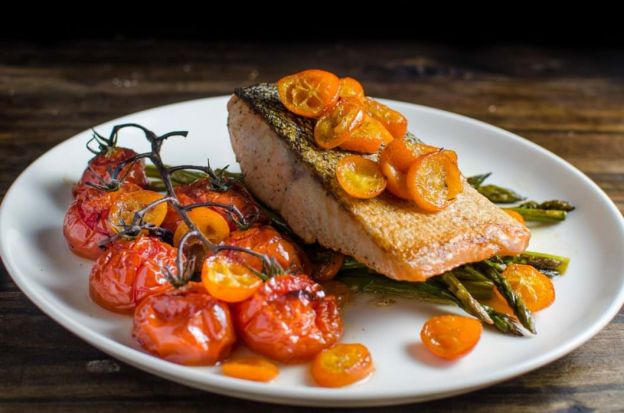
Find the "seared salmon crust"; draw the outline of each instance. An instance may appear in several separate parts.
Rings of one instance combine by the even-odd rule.
[[[340,150],[324,150],[315,145],[313,138],[314,120],[292,114],[280,103],[275,84],[259,84],[248,88],[237,89],[228,104],[228,127],[233,148],[245,177],[246,184],[259,199],[281,214],[294,231],[306,242],[315,242],[348,255],[391,278],[399,280],[420,281],[466,263],[481,261],[497,254],[514,255],[526,250],[530,236],[528,229],[513,219],[467,184],[451,205],[438,213],[426,213],[418,209],[414,203],[402,200],[388,193],[366,200],[354,199],[341,189],[335,177],[335,170],[338,160],[352,153]],[[416,139],[408,133],[408,139]]]

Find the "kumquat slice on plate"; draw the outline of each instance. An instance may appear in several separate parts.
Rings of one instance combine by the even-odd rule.
[[[321,70],[312,69],[300,72],[281,78],[277,83],[280,100],[288,110],[296,114],[306,117],[317,118],[336,103],[339,97],[340,83],[340,79],[332,73]]]
[[[247,267],[226,257],[217,255],[207,258],[204,262],[202,269],[202,281],[207,291],[214,297],[220,300],[231,303],[243,301],[252,296],[261,285],[263,281]]]
[[[314,129],[314,134],[315,142],[321,147],[325,149],[331,149],[342,144],[348,139],[351,132],[359,126],[363,122],[365,114],[362,105],[357,99],[349,98],[345,99],[340,99],[336,105],[319,118]]]
[[[372,198],[380,194],[386,188],[386,180],[380,170],[378,164],[370,160],[357,155],[351,155],[343,158],[339,161],[336,170],[336,175],[339,183],[343,190],[352,197],[364,199]]]
[[[224,375],[231,377],[248,380],[262,382],[269,382],[279,375],[279,370],[278,366],[263,357],[255,356],[246,356],[244,357],[238,357],[227,360],[221,365],[222,371]]]
[[[343,387],[359,381],[367,377],[373,372],[374,368],[372,357],[368,349],[363,345],[358,343],[352,344],[347,344],[339,343],[319,353],[312,362],[311,370],[311,374],[314,380],[319,386],[326,387]]]
[[[121,193],[114,199],[109,212],[108,224],[113,231],[118,233],[124,230],[126,226],[132,223],[136,213],[152,203],[164,197],[161,193],[148,190],[140,190],[138,191]],[[163,202],[146,211],[142,220],[143,223],[148,223],[154,226],[159,226],[163,221],[167,213],[167,203]]]
[[[434,354],[447,360],[454,360],[470,352],[476,345],[480,339],[483,328],[481,322],[473,318],[453,315],[441,315],[432,317],[426,322],[421,331],[421,339],[426,348]]]
[[[188,216],[206,238],[210,241],[214,243],[220,242],[228,237],[230,233],[229,224],[223,215],[208,207],[197,207],[188,212]],[[174,245],[178,246],[182,238],[189,230],[188,226],[182,220],[178,225],[174,234],[173,241]]]
[[[451,157],[445,154],[444,151],[438,151],[421,156],[411,165],[407,174],[407,187],[410,194],[418,206],[424,210],[430,212],[436,212],[445,208],[454,199],[456,195],[462,191],[463,185],[457,163],[452,161]]]

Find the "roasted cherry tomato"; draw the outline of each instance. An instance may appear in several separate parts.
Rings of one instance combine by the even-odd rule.
[[[129,183],[124,185],[117,191],[109,192],[91,188],[81,190],[76,199],[69,207],[66,213],[63,226],[63,232],[68,245],[74,254],[93,260],[104,253],[104,249],[99,245],[113,234],[107,223],[110,209],[116,197],[121,193],[142,190],[138,186]]]
[[[266,217],[249,193],[239,182],[232,182],[230,188],[225,191],[218,191],[214,190],[210,181],[207,177],[196,181],[190,184],[176,186],[175,191],[180,202],[184,205],[189,205],[194,203],[215,202],[236,207],[247,221],[257,223],[263,223],[267,221]],[[170,207],[164,221],[161,225],[174,233],[180,221],[178,214]],[[231,231],[237,229],[236,222],[231,213],[222,208],[214,207],[213,209],[220,214],[227,220]]]
[[[450,156],[443,153],[443,151],[439,151],[420,156],[411,166],[407,175],[407,187],[410,194],[417,205],[425,211],[436,212],[444,209],[457,194],[461,192],[463,185],[457,163],[452,161]]]
[[[304,254],[295,244],[291,242],[270,226],[258,226],[245,230],[232,232],[229,238],[225,239],[223,244],[236,246],[246,248],[273,258],[278,262],[283,269],[292,272],[296,272],[305,271],[307,266],[307,259]],[[224,250],[218,254],[228,257],[256,271],[262,271],[263,267],[261,259],[243,252]]]
[[[277,86],[280,100],[289,111],[302,116],[315,118],[319,116],[334,105],[338,99],[340,86],[340,81],[338,77],[327,71],[313,69],[296,73],[282,78],[277,82]]]
[[[73,195],[75,197],[86,188],[91,188],[88,184],[90,183],[98,185],[102,185],[110,181],[110,176],[109,169],[115,169],[120,163],[138,154],[131,149],[119,147],[112,147],[91,159],[80,180],[73,188]],[[131,183],[143,187],[147,187],[148,183],[147,177],[144,170],[144,161],[140,160],[124,166],[118,178],[123,178],[123,183]]]
[[[225,256],[218,255],[207,258],[204,262],[202,269],[202,282],[209,293],[214,297],[220,300],[231,303],[243,301],[247,299],[254,294],[257,289],[262,285],[262,280],[247,267]]]
[[[124,229],[124,225],[132,224],[135,214],[150,204],[164,197],[163,195],[157,192],[146,190],[140,190],[131,192],[121,193],[116,196],[111,206],[108,218],[108,225],[112,232],[122,232]],[[145,212],[143,218],[143,222],[156,226],[160,226],[164,219],[167,213],[167,202],[163,202]]]
[[[515,220],[522,224],[523,225],[525,225],[525,221],[522,215],[519,213],[513,210],[507,209],[503,209],[504,212]]]
[[[363,87],[360,82],[350,77],[345,77],[340,79],[339,97],[344,98],[352,97],[363,98],[364,96],[364,91]]]
[[[200,207],[192,209],[188,213],[189,217],[207,239],[214,243],[219,243],[229,236],[230,232],[229,224],[223,216],[211,208],[205,207]],[[189,230],[188,226],[182,221],[180,221],[174,234],[173,241],[174,245],[178,246],[183,237]]]
[[[352,99],[340,99],[336,105],[320,117],[315,126],[314,132],[315,142],[321,147],[325,149],[331,149],[340,145],[346,141],[350,134],[363,122],[365,114],[362,106],[359,100],[350,98]]]
[[[336,177],[342,189],[349,195],[357,198],[366,199],[375,197],[381,193],[386,188],[386,180],[380,170],[378,164],[370,160],[357,155],[352,155],[342,158],[338,163],[336,169]]]
[[[545,275],[530,265],[518,264],[509,264],[502,274],[510,284],[512,288],[522,299],[528,309],[532,312],[538,312],[550,306],[555,300],[555,290],[552,281]],[[513,316],[514,313],[498,290],[495,290],[495,294],[488,304],[496,310]]]
[[[89,289],[91,298],[99,305],[111,311],[123,313],[131,313],[139,302],[148,296],[173,288],[166,278],[164,271],[165,267],[175,272],[176,249],[154,237],[148,236],[140,236],[134,240],[118,240],[112,243],[105,254],[99,257],[92,268],[89,280]]]
[[[342,149],[366,153],[374,153],[378,151],[382,144],[386,144],[392,141],[393,137],[386,129],[383,124],[374,118],[366,114],[360,125],[351,132],[348,137],[340,146]]]
[[[223,374],[227,376],[253,381],[266,382],[270,381],[279,375],[279,368],[273,363],[261,357],[255,356],[246,356],[244,357],[238,357],[225,361],[221,366]]]
[[[342,387],[352,384],[365,378],[371,374],[374,370],[372,358],[368,349],[363,345],[358,343],[354,344],[346,344],[340,343],[322,351],[315,357],[311,367],[311,374],[314,380],[319,386],[328,387]]]
[[[311,278],[318,282],[324,281],[328,281],[334,278],[341,268],[344,262],[345,256],[338,252],[324,248],[319,246],[320,247],[314,247],[306,248],[306,252],[312,267]]]
[[[322,350],[334,344],[342,334],[343,325],[335,298],[326,296],[320,285],[304,275],[283,274],[273,277],[263,284],[250,299],[233,305],[234,320],[238,331],[247,346],[258,353],[281,362],[290,363],[309,360]]]
[[[394,138],[401,138],[407,133],[407,119],[402,114],[371,98],[365,98],[363,101],[366,109],[374,118],[381,122]]]
[[[453,360],[466,354],[474,348],[480,339],[482,331],[482,324],[476,319],[461,316],[451,315],[433,316],[426,322],[421,331],[421,339],[426,348],[439,357],[449,360]]]
[[[200,283],[191,282],[183,288],[149,296],[138,305],[134,314],[134,324],[132,334],[138,343],[147,351],[171,362],[187,365],[212,365],[228,356],[236,340],[228,305],[217,300],[207,293]]]

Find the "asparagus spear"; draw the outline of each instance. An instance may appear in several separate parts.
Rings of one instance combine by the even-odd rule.
[[[523,331],[513,318],[503,313],[498,312],[494,310],[489,306],[483,305],[483,307],[491,318],[493,322],[494,327],[500,331],[505,334],[520,336],[524,336]]]
[[[461,281],[464,286],[474,298],[480,301],[489,299],[492,297],[494,289],[493,283],[489,280],[485,281]],[[455,274],[455,271],[452,272]]]
[[[553,274],[561,275],[565,273],[569,264],[570,258],[551,254],[530,251],[526,251],[518,256],[501,257],[505,264],[514,263],[530,265],[543,272],[549,272]]]
[[[434,285],[422,282],[406,282],[393,280],[376,274],[370,271],[343,271],[338,274],[336,280],[344,283],[357,292],[394,296],[412,299],[418,299],[429,302],[440,304],[455,304],[458,302],[453,295],[445,291]]]
[[[514,203],[525,199],[523,196],[510,189],[494,185],[482,185],[483,183],[491,174],[492,172],[480,175],[477,175],[467,178],[467,182],[492,202],[497,203]]]
[[[552,210],[557,210],[569,212],[574,210],[575,208],[572,204],[567,201],[561,200],[551,200],[540,203],[533,201],[528,201],[520,204],[518,207],[523,208],[533,209]]]
[[[437,283],[427,282],[408,282],[392,280],[377,274],[370,270],[352,270],[350,271],[343,271],[339,273],[336,279],[346,284],[357,292],[394,296],[411,299],[421,299],[425,301],[440,304],[453,304],[458,306],[466,311],[464,304],[445,288],[440,287]],[[503,333],[520,336],[524,335],[521,328],[514,319],[489,307],[484,306],[484,308],[493,322],[493,326]]]
[[[503,208],[505,209],[514,211],[520,214],[526,221],[545,222],[556,222],[565,220],[568,212],[561,210],[554,210],[538,209],[518,207],[511,207],[509,208]]]
[[[486,324],[493,324],[493,321],[487,312],[482,306],[470,293],[458,279],[454,276],[452,272],[447,272],[440,277],[448,287],[451,292],[462,304],[467,311],[478,318]]]
[[[499,266],[494,262],[487,260],[479,267],[482,269],[482,273],[491,280],[513,310],[516,316],[522,325],[536,335],[536,331],[532,315],[524,303],[521,297],[513,290],[508,282],[499,272]]]
[[[477,190],[481,185],[491,174],[491,172],[485,174],[472,176],[467,178],[467,182],[473,187]]]
[[[523,196],[510,189],[490,184],[491,185],[479,186],[476,190],[494,203],[512,203],[520,201],[525,199]]]

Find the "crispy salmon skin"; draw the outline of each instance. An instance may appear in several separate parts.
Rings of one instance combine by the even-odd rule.
[[[280,103],[275,84],[259,84],[248,88],[237,89],[228,104],[228,127],[232,144],[249,188],[259,199],[280,213],[295,232],[306,242],[315,242],[348,255],[391,278],[399,280],[419,281],[444,272],[462,264],[484,260],[496,254],[516,255],[526,249],[530,235],[528,229],[517,222],[467,184],[451,205],[438,213],[424,213],[413,204],[387,193],[375,198],[364,200],[352,198],[341,189],[335,176],[335,170],[338,160],[351,153],[340,150],[324,150],[316,146],[313,140],[314,121],[292,114]]]

